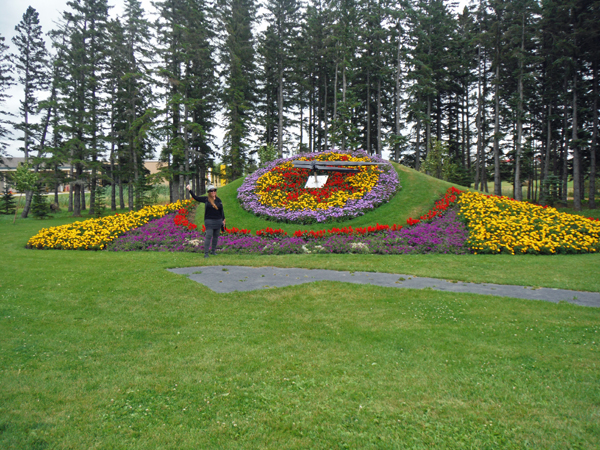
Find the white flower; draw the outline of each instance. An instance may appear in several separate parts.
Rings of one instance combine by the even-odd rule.
[[[357,250],[361,252],[368,252],[369,250],[367,244],[360,242],[356,243],[351,243],[350,245],[353,250]]]

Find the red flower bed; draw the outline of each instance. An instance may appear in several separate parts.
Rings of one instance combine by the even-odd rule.
[[[261,230],[258,230],[256,233],[257,236],[269,236],[273,237],[280,236],[284,236],[288,233],[281,229],[273,229],[269,227]]]
[[[236,227],[232,227],[234,228],[226,228],[225,231],[226,234],[234,235],[237,234],[242,235],[251,234],[251,230],[247,229],[239,229]]]
[[[430,221],[434,218],[438,216],[442,216],[444,212],[458,200],[458,196],[464,191],[462,191],[454,187],[450,187],[447,191],[444,197],[440,200],[436,202],[434,208],[426,214],[421,216],[419,219],[415,219],[411,218],[407,219],[407,223],[410,227],[422,221]]]
[[[197,225],[193,223],[187,218],[189,214],[188,210],[184,208],[183,208],[179,210],[178,209],[178,214],[174,217],[174,221],[175,225],[185,227],[189,229],[190,230],[195,230],[197,227]],[[203,231],[205,231],[205,227],[203,225]]]

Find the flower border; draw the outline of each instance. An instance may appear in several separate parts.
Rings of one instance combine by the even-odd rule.
[[[351,199],[342,207],[332,207],[327,209],[311,210],[289,210],[284,207],[271,207],[263,205],[255,191],[257,181],[260,177],[279,165],[293,160],[299,157],[317,157],[329,153],[341,153],[335,149],[322,153],[304,153],[287,158],[276,159],[265,167],[256,171],[246,178],[238,190],[238,201],[243,209],[265,219],[281,222],[306,224],[353,219],[366,213],[389,201],[401,187],[397,173],[390,163],[375,155],[368,155],[362,151],[348,151],[344,153],[354,157],[369,157],[373,162],[384,163],[380,168],[382,172],[376,185],[360,199]]]

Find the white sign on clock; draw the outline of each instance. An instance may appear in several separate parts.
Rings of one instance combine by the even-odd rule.
[[[321,188],[326,184],[328,177],[328,175],[318,175],[316,176],[312,175],[308,177],[308,179],[305,188]]]

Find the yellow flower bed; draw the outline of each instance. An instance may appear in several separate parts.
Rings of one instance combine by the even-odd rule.
[[[281,164],[271,171],[261,176],[256,183],[256,193],[261,204],[270,207],[284,207],[290,211],[307,210],[322,210],[334,207],[342,207],[351,199],[360,199],[377,184],[381,170],[375,166],[363,166],[355,167],[361,172],[354,174],[347,174],[331,173],[327,185],[320,189],[306,189],[302,186],[306,181],[307,169],[294,169],[292,161]],[[367,157],[356,157],[341,153],[329,152],[315,159],[321,161],[372,161]],[[314,158],[301,157],[297,160],[310,160]]]
[[[139,227],[151,221],[162,217],[167,214],[188,206],[192,200],[181,200],[172,204],[149,206],[137,211],[94,219],[90,219],[56,227],[44,228],[36,235],[29,239],[27,248],[48,249],[89,250],[98,250],[106,248],[107,244],[128,231]]]
[[[543,254],[597,252],[600,248],[600,222],[579,216],[561,212],[551,207],[544,207],[514,200],[506,197],[488,196],[472,192],[464,192],[458,201],[461,216],[466,222],[470,233],[468,244],[474,253]]]

